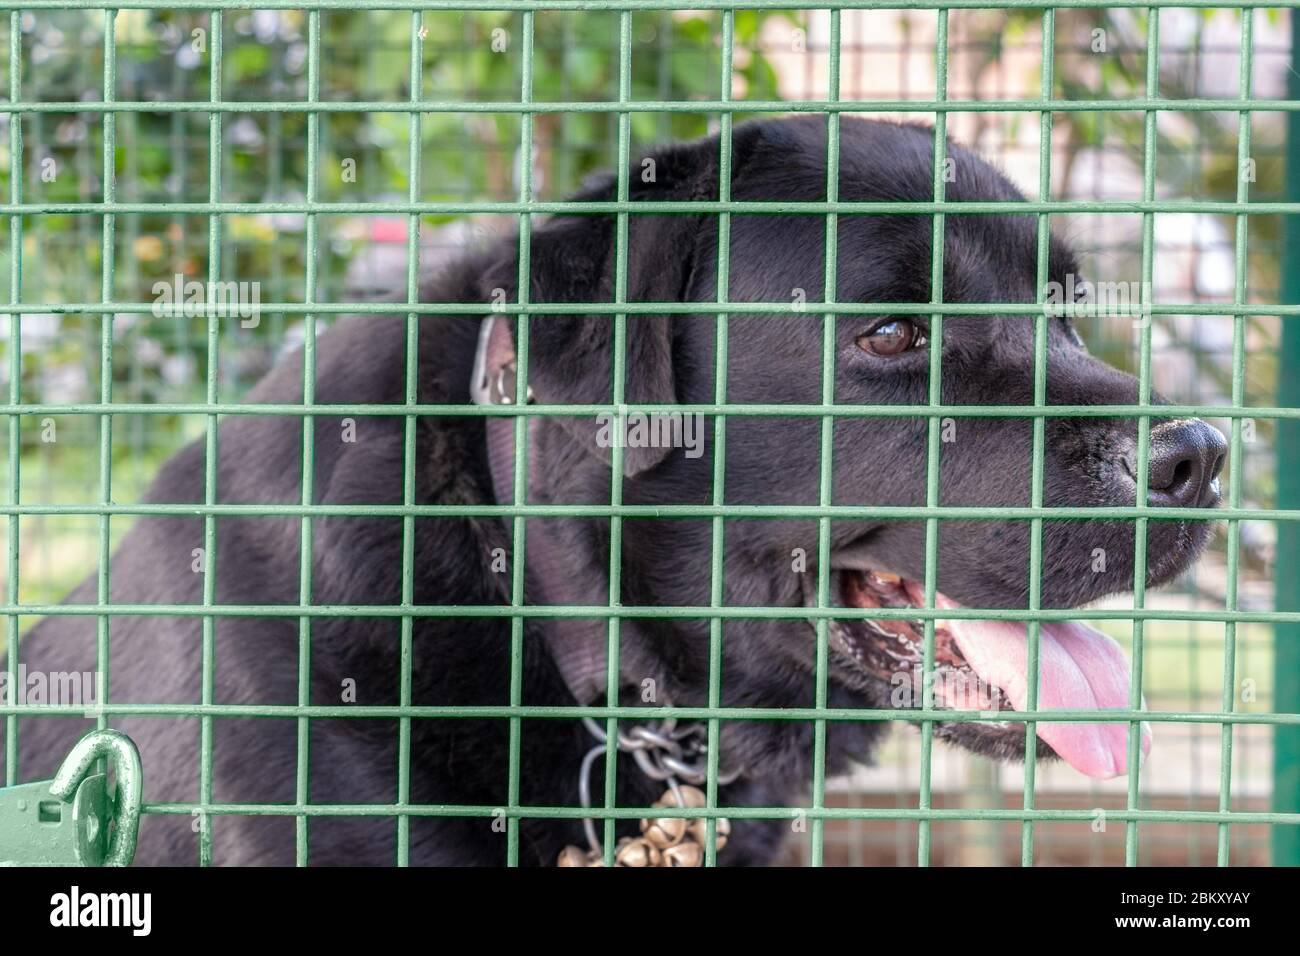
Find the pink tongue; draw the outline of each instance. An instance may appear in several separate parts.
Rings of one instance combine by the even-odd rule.
[[[1040,678],[1038,704],[1039,710],[1129,709],[1130,669],[1123,651],[1109,636],[1077,622],[1042,622],[1040,629]],[[1002,689],[1015,710],[1026,710],[1028,678],[1027,635],[1024,623],[1011,621],[947,620],[946,624],[963,656],[982,681]],[[1070,724],[1059,722],[1038,722],[1037,733],[1063,759],[1081,773],[1102,779],[1127,773],[1128,724],[1117,722],[1094,724]],[[1146,723],[1141,728],[1141,754],[1149,753],[1152,735]],[[941,594],[935,596],[939,609],[962,606]]]

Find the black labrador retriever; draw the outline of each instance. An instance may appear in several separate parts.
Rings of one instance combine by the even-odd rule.
[[[364,609],[403,602],[404,521],[392,513],[315,516],[306,540],[298,517],[220,516],[206,570],[200,517],[139,518],[111,560],[111,604],[201,604],[205,574],[215,573],[217,604],[348,607],[346,615],[312,616],[308,635],[292,612],[217,617],[210,698],[217,705],[278,705],[277,716],[222,714],[210,720],[212,802],[391,806],[398,801],[403,727],[391,712],[363,710],[401,703],[402,618]],[[654,608],[817,606],[819,526],[808,514],[727,518],[718,541],[710,516],[624,517],[616,531],[597,507],[591,515],[527,519],[526,603],[628,608],[617,629],[621,703],[635,707],[709,704],[710,621]],[[831,427],[832,480],[821,486],[823,422],[810,414],[738,416],[725,421],[725,469],[716,473],[713,419],[582,415],[537,417],[527,429],[530,503],[608,506],[617,462],[624,505],[762,505],[925,505],[928,420],[918,415],[838,416]],[[725,402],[818,405],[829,387],[838,406],[927,404],[930,329],[927,315],[838,315],[828,344],[822,318],[799,303],[824,301],[826,219],[820,214],[731,216],[725,300],[790,304],[789,310],[732,314],[726,333]],[[414,420],[413,501],[461,510],[414,519],[409,600],[416,605],[499,607],[511,603],[512,520],[463,507],[513,501],[512,419],[432,414]],[[514,689],[509,617],[413,617],[409,701],[416,706],[548,706],[606,702],[606,620],[527,616]],[[627,217],[625,288],[616,286],[616,217],[608,214],[557,215],[531,233],[528,301],[541,303],[707,302],[719,299],[719,216],[675,213]],[[416,806],[474,806],[475,815],[412,815],[408,855],[417,864],[503,864],[508,853],[500,809],[509,802],[510,726],[499,712],[410,719],[408,801]],[[816,635],[809,619],[755,615],[722,622],[719,700],[728,707],[809,708],[816,702]],[[924,602],[925,522],[864,513],[829,524],[829,602],[853,608],[908,607]],[[626,322],[624,399],[630,406],[713,403],[720,396],[714,316],[632,311]],[[500,315],[424,316],[418,327],[418,402],[430,404],[513,401],[516,323]],[[835,300],[844,303],[931,302],[932,222],[927,214],[839,215]],[[919,705],[920,624],[860,615],[828,624],[826,701],[830,707],[906,710]],[[122,614],[111,617],[107,699],[115,704],[193,704],[204,699],[201,618]],[[942,402],[956,406],[1033,402],[1035,321],[1031,315],[950,315],[942,326]],[[1036,302],[1036,216],[948,213],[942,255],[943,302]],[[1034,425],[1025,417],[961,417],[942,423],[938,502],[954,506],[1030,505]],[[314,417],[314,504],[401,505],[407,421],[398,414]],[[938,524],[938,607],[1025,608],[1030,600],[1030,522],[971,518]],[[1042,504],[1085,508],[1135,502],[1135,420],[1065,416],[1045,421]],[[806,798],[812,779],[814,724],[773,716],[721,722],[719,806],[788,806]],[[935,705],[995,710],[1027,706],[1026,626],[961,619],[937,627]],[[562,312],[532,318],[526,343],[530,396],[542,404],[613,402],[615,328],[609,314]],[[827,134],[824,119],[805,117],[740,124],[733,130],[731,197],[736,200],[825,200]],[[1134,523],[1081,517],[1042,523],[1041,607],[1072,608],[1134,585]],[[218,501],[259,505],[301,504],[302,419],[291,415],[228,415],[219,426]],[[402,404],[407,361],[403,318],[353,317],[320,336],[315,366],[318,404]],[[929,201],[932,197],[932,130],[845,117],[841,129],[838,197],[845,201]],[[1041,626],[1039,708],[1128,707],[1130,667],[1114,641],[1082,625],[1055,621]],[[571,715],[519,721],[518,803],[578,807],[580,765],[596,743],[591,726]],[[1224,439],[1204,422],[1154,421],[1147,501],[1196,508],[1216,505]],[[138,714],[111,720],[141,747],[148,804],[200,801],[200,718]],[[1045,400],[1053,405],[1136,403],[1137,381],[1091,357],[1067,320],[1049,320]],[[628,171],[632,200],[695,202],[719,197],[717,137],[655,150]],[[398,854],[393,816],[313,815],[306,824],[310,862],[390,865]],[[252,811],[210,819],[213,863],[292,864],[298,820]],[[424,289],[427,302],[517,302],[518,244],[510,241],[468,259]],[[1128,725],[1038,723],[1038,749],[1096,777],[1126,772]],[[27,671],[94,671],[97,621],[91,616],[48,616],[21,640]],[[1211,532],[1208,520],[1150,520],[1147,533],[1148,585],[1161,585],[1191,565]],[[22,780],[49,776],[87,721],[56,714],[19,720]],[[137,860],[185,864],[199,859],[199,818],[147,813]],[[935,724],[936,736],[998,759],[1024,755],[1024,724],[992,720]],[[948,200],[1021,200],[1018,190],[983,160],[953,144]],[[205,449],[200,440],[164,465],[147,500],[202,503]],[[566,845],[586,846],[579,820],[522,819],[520,861],[551,866]],[[831,721],[825,743],[828,774],[869,758],[889,721]],[[719,863],[760,864],[773,858],[790,819],[737,821]],[[282,363],[248,397],[251,404],[301,402],[302,355]],[[617,765],[617,804],[646,807],[665,791],[625,752]],[[1068,249],[1051,241],[1049,278],[1067,288],[1076,268]],[[602,177],[575,198],[614,200],[616,180]],[[303,725],[292,715],[302,693],[328,710]],[[70,594],[68,604],[97,603],[94,578]],[[603,801],[601,762],[588,769],[596,802]],[[311,548],[309,583],[299,576],[304,539]],[[711,574],[714,543],[723,549],[718,590]],[[822,381],[827,346],[833,349],[834,383]]]

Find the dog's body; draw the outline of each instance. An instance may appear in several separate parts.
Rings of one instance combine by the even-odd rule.
[[[335,707],[399,704],[400,618],[315,615],[305,642],[298,617],[216,617],[211,700],[218,704],[298,704],[300,647],[310,646],[310,703]],[[338,515],[313,519],[310,590],[302,592],[298,517],[219,517],[214,565],[217,605],[400,605],[403,519]],[[410,720],[410,804],[503,807],[508,803],[509,721],[453,718]],[[510,699],[510,621],[506,618],[413,618],[413,705],[506,705]],[[415,519],[412,600],[415,605],[508,605],[511,523],[492,516]],[[727,401],[816,404],[822,400],[822,317],[736,314],[729,322]],[[194,703],[203,699],[203,631],[200,617],[111,617],[107,699],[114,704]],[[727,421],[727,505],[817,504],[821,421],[767,416]],[[729,300],[818,302],[823,296],[823,217],[732,216]],[[925,420],[849,417],[834,425],[834,504],[925,504]],[[892,215],[840,218],[837,301],[930,301],[930,218]],[[728,620],[724,624],[722,692],[726,706],[809,707],[815,702],[812,632],[803,620]],[[344,715],[310,720],[308,804],[393,804],[398,800],[399,721]],[[355,416],[351,442],[341,415],[314,418],[314,504],[402,504],[405,417]],[[943,399],[955,405],[1033,402],[1033,317],[950,317],[945,332]],[[1033,216],[948,216],[943,300],[1034,302],[1036,233]],[[709,315],[629,317],[626,398],[631,405],[713,402],[716,331]],[[815,520],[728,520],[723,600],[728,605],[798,607],[817,573],[818,529]],[[621,525],[622,605],[709,606],[711,521],[627,519]],[[716,216],[630,216],[628,301],[707,301],[717,298]],[[300,723],[292,717],[217,717],[212,719],[212,801],[239,804],[296,802]],[[623,701],[708,704],[709,622],[631,617],[619,625]],[[321,404],[403,404],[406,361],[404,319],[363,317],[344,320],[318,340],[315,401]],[[222,503],[301,504],[302,419],[295,416],[231,415],[220,424],[217,499]],[[1048,420],[1044,504],[1133,504],[1132,421]],[[808,721],[723,721],[721,764],[742,774],[719,792],[719,805],[790,805],[811,787],[814,731]],[[199,517],[141,517],[112,559],[110,604],[201,604],[204,575],[192,569],[205,532]],[[1026,419],[964,420],[942,460],[942,504],[1028,505],[1032,424]],[[742,125],[734,131],[733,199],[825,199],[825,127],[801,119]],[[1028,524],[973,521],[942,526],[941,588],[974,607],[1024,607],[1028,597]],[[1133,528],[1121,522],[1046,522],[1042,606],[1065,608],[1132,585]],[[541,403],[609,402],[612,338],[609,317],[539,317],[530,322],[529,378]],[[610,302],[615,224],[608,215],[556,218],[531,236],[531,302]],[[840,196],[844,200],[929,200],[932,134],[928,129],[844,120]],[[481,416],[420,417],[415,425],[414,500],[421,505],[491,504],[495,488]],[[574,504],[609,503],[610,460],[589,417],[539,419],[530,432],[530,500]],[[837,322],[836,404],[926,404],[926,349],[885,360],[853,346],[879,317],[842,315]],[[579,765],[595,741],[580,720],[538,718],[521,721],[519,799],[523,806],[577,806]],[[200,801],[200,720],[132,715],[111,720],[141,747],[148,804]],[[667,449],[626,448],[622,489],[626,504],[710,504],[713,500],[712,425],[702,457]],[[608,520],[548,517],[550,568],[528,567],[528,585],[563,578],[584,605],[610,601]],[[465,405],[481,325],[478,316],[436,316],[419,320],[418,402]],[[1088,357],[1066,323],[1049,322],[1048,403],[1112,404],[1137,401],[1136,382]],[[412,864],[503,864],[507,838],[491,816],[411,818]],[[830,532],[835,567],[866,559],[912,578],[924,578],[921,522],[837,520]],[[393,817],[320,817],[307,824],[313,864],[390,864],[397,856]],[[214,863],[293,863],[294,817],[222,814],[212,821]],[[658,151],[653,184],[633,172],[633,199],[716,199],[718,143],[707,141]],[[49,616],[21,641],[21,658],[30,671],[94,671],[96,618]],[[517,297],[516,251],[512,245],[472,258],[425,290],[431,301],[482,302]],[[576,704],[549,643],[569,622],[526,619],[521,698],[526,705]],[[48,777],[87,722],[65,716],[20,720],[21,779]],[[141,826],[139,861],[184,864],[198,859],[198,826],[185,815],[148,815]],[[1199,523],[1151,522],[1149,581],[1160,584],[1191,562],[1206,537]],[[163,467],[148,500],[193,503],[204,501],[204,443],[196,442]],[[550,865],[565,844],[586,845],[578,821],[522,820],[520,861]],[[787,821],[738,821],[719,863],[756,864],[772,859]],[[890,684],[855,671],[832,653],[830,706],[890,707]],[[1015,189],[977,157],[951,146],[958,172],[949,199],[1014,199]],[[868,757],[886,722],[833,722],[826,743],[830,774]],[[301,355],[278,367],[248,398],[252,404],[302,401]],[[646,806],[663,792],[625,756],[619,760],[619,805]],[[939,725],[939,735],[1003,757],[1023,750],[968,724]],[[1067,253],[1052,246],[1051,277],[1072,271]],[[67,603],[97,603],[93,577]],[[1103,575],[1087,570],[1099,546],[1110,555]],[[1153,495],[1163,466],[1157,441],[1151,463]],[[613,198],[608,179],[579,198]]]

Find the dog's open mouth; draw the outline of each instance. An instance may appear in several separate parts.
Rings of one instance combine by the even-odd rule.
[[[1028,630],[1022,621],[939,620],[935,625],[933,688],[934,706],[944,709],[989,712],[1026,709],[1028,686]],[[1038,710],[1128,709],[1131,669],[1124,653],[1111,637],[1076,621],[1045,621],[1040,624]],[[893,706],[918,709],[922,703],[923,625],[919,620],[833,620],[828,628],[831,653],[863,674],[890,683]],[[1127,772],[1128,723],[1071,723],[1039,720],[1036,725],[1040,753],[1059,756],[1077,770],[1092,777],[1113,777]],[[925,607],[923,584],[879,570],[835,569],[832,580],[835,603],[852,609]],[[977,751],[1008,758],[1024,752],[1024,724],[995,720],[937,725],[935,733]],[[963,605],[937,592],[934,605],[940,610]],[[1149,726],[1141,725],[1141,748],[1144,756],[1151,746]]]

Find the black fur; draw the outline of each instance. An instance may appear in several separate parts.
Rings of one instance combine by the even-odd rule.
[[[507,721],[482,719],[414,719],[411,726],[411,802],[503,806],[507,799]],[[415,704],[502,705],[509,701],[509,622],[502,619],[415,619],[413,697]],[[816,403],[821,400],[822,316],[739,314],[729,320],[728,401]],[[843,302],[930,301],[931,220],[921,215],[840,216],[836,299]],[[821,423],[812,418],[738,417],[727,421],[726,504],[816,504]],[[731,216],[729,298],[734,301],[821,301],[825,226],[822,216]],[[925,503],[926,422],[917,418],[838,419],[834,428],[834,503],[890,505]],[[943,292],[946,301],[1035,301],[1036,216],[947,215]],[[199,702],[201,693],[201,624],[198,617],[112,617],[109,698],[114,703]],[[492,572],[492,549],[510,547],[509,525],[492,518],[422,518],[415,522],[414,603],[481,606],[508,603],[510,576]],[[969,405],[1033,401],[1033,319],[1003,315],[946,320],[942,400]],[[314,518],[311,604],[398,604],[403,526],[398,518]],[[732,620],[724,624],[723,697],[728,706],[810,706],[814,699],[812,631],[804,621]],[[630,403],[713,402],[716,323],[707,314],[629,318],[626,398]],[[716,299],[718,219],[711,215],[630,216],[627,290],[630,301]],[[628,605],[709,605],[709,520],[624,520],[621,598]],[[1123,463],[1131,453],[1135,422],[1076,418],[1047,421],[1044,498],[1047,505],[1131,505],[1135,486]],[[398,727],[394,719],[315,719],[310,726],[311,803],[391,803],[397,799]],[[960,419],[942,454],[943,504],[1028,505],[1032,425],[1028,419]],[[735,127],[732,198],[824,200],[826,173],[824,120],[801,117]],[[338,416],[315,419],[315,503],[401,503],[404,418],[357,417],[357,442],[345,444]],[[312,703],[339,705],[343,680],[356,680],[358,705],[398,703],[399,620],[315,617],[310,631]],[[296,704],[299,626],[295,617],[220,617],[216,623],[215,700],[219,703]],[[1027,522],[943,522],[939,581],[942,591],[973,606],[1023,607],[1029,588]],[[292,606],[299,601],[300,524],[296,517],[217,520],[217,602]],[[405,360],[402,318],[347,318],[319,339],[316,396],[320,403],[402,403]],[[297,722],[291,718],[219,718],[212,721],[214,801],[251,803],[295,800]],[[232,415],[220,424],[219,501],[299,504],[302,419]],[[928,200],[932,194],[931,129],[843,119],[839,195],[844,200]],[[140,518],[111,560],[112,603],[199,604],[203,577],[191,571],[191,551],[204,543],[200,518]],[[1132,586],[1133,527],[1123,522],[1046,522],[1042,603],[1065,608]],[[541,402],[594,403],[611,399],[612,327],[608,317],[539,316],[531,321],[530,378]],[[721,804],[782,805],[799,800],[811,785],[812,726],[792,721],[724,723],[722,761],[747,773],[721,792]],[[797,607],[804,600],[791,552],[818,553],[815,521],[728,520],[725,531],[726,604]],[[531,239],[532,302],[610,301],[613,297],[614,217],[573,215],[538,226]],[[707,704],[708,621],[625,619],[620,630],[626,703],[637,703],[647,677],[677,705]],[[417,424],[415,480],[419,504],[492,502],[481,417],[422,417]],[[535,430],[534,484],[544,501],[608,503],[610,469],[589,417],[543,419]],[[873,317],[838,317],[835,398],[840,404],[927,402],[927,350],[884,361],[853,346]],[[525,805],[577,805],[578,763],[593,741],[578,720],[523,720],[521,798]],[[141,745],[148,803],[198,800],[200,720],[131,717],[112,720]],[[703,457],[689,459],[678,450],[628,449],[623,486],[627,504],[712,502],[712,424]],[[1049,332],[1048,402],[1103,404],[1137,401],[1136,381],[1090,357],[1064,320],[1052,320]],[[466,403],[478,317],[423,317],[419,331],[419,401]],[[507,841],[488,818],[414,818],[410,854],[416,864],[502,864]],[[655,182],[642,182],[640,161],[628,173],[634,200],[716,199],[719,143],[710,139],[655,150]],[[396,858],[396,826],[390,818],[314,818],[309,826],[312,863],[389,864]],[[920,522],[839,521],[831,529],[834,549],[854,551],[910,577],[924,577]],[[293,818],[219,815],[213,823],[215,863],[293,862]],[[551,518],[566,544],[551,572],[578,583],[594,606],[608,603],[608,522]],[[94,670],[95,619],[51,615],[22,639],[21,658],[31,670]],[[517,249],[510,243],[470,258],[425,289],[428,301],[487,302],[498,289],[515,298]],[[21,779],[48,777],[87,721],[43,716],[20,720]],[[1150,522],[1151,585],[1166,581],[1192,561],[1208,533],[1204,523]],[[524,703],[573,704],[543,639],[548,622],[528,620],[524,643]],[[141,827],[139,862],[195,862],[198,839],[188,817],[147,815]],[[946,187],[952,201],[1021,198],[1007,180],[973,154],[951,145],[957,179]],[[166,463],[147,498],[155,502],[202,502],[204,449],[199,441]],[[772,859],[788,822],[738,821],[720,863],[755,864]],[[523,821],[521,860],[549,865],[566,843],[583,843],[578,822]],[[833,723],[828,738],[828,772],[868,758],[886,725]],[[251,404],[301,401],[301,356],[290,357],[248,396]],[[888,706],[888,687],[834,671],[831,706]],[[645,805],[661,793],[624,758],[619,767],[620,805]],[[1049,272],[1058,279],[1076,270],[1068,250],[1053,240]],[[601,177],[577,198],[615,198],[614,179]],[[70,604],[96,601],[92,579],[67,598]],[[1107,572],[1091,573],[1093,548],[1107,549]]]

